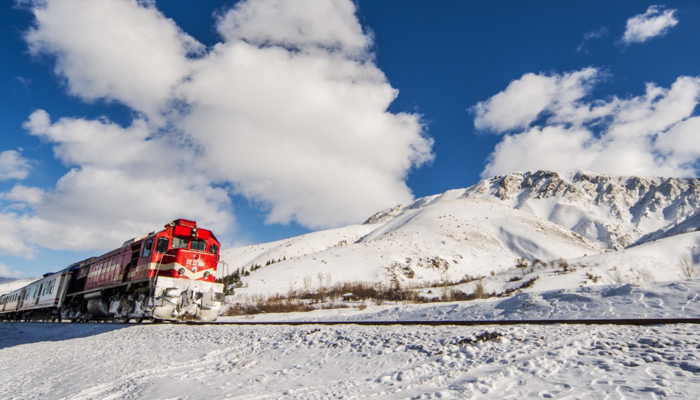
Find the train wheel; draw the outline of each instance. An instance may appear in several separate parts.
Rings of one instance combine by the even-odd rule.
[[[141,324],[143,322],[144,318],[136,318],[135,321],[137,324]]]

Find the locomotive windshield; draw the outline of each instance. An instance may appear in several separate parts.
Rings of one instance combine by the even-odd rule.
[[[190,250],[191,248],[191,250],[206,251],[206,241],[202,240],[195,240],[191,242]]]
[[[173,249],[177,249],[181,248],[186,249],[188,246],[188,239],[177,237],[173,237],[172,246]]]
[[[156,252],[159,253],[164,253],[168,250],[169,240],[167,237],[159,237],[157,241],[156,248]]]

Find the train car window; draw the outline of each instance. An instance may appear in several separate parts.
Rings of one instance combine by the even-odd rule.
[[[188,239],[177,237],[173,237],[172,246],[173,249],[184,248],[185,250],[188,246]]]
[[[209,252],[213,254],[217,254],[218,252],[218,246],[215,244],[211,244],[209,248]]]
[[[191,242],[190,248],[191,250],[206,251],[206,241],[202,240],[195,240]]]
[[[153,244],[153,240],[148,240],[144,245],[144,247],[142,255],[143,258],[149,257],[151,253],[151,251]]]
[[[169,238],[165,237],[159,237],[156,244],[156,252],[159,253],[164,253],[168,250],[169,242]]]

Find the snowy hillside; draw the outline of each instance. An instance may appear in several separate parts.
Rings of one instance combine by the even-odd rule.
[[[546,170],[493,177],[473,186],[419,199],[408,205],[400,205],[373,215],[363,224],[314,233],[278,242],[224,250],[221,257],[229,264],[228,271],[245,270],[250,274],[242,278],[245,288],[238,290],[240,294],[277,293],[314,288],[339,282],[364,281],[415,287],[431,282],[458,281],[466,277],[477,278],[510,274],[516,267],[561,259],[582,267],[567,277],[559,278],[548,272],[549,280],[538,282],[538,288],[575,287],[584,284],[599,284],[681,279],[677,265],[680,256],[690,254],[697,264],[700,255],[700,179],[621,177],[583,172],[555,173]]]
[[[248,286],[245,293],[284,293],[291,289],[302,289],[340,282],[364,281],[389,283],[396,282],[408,285],[423,282],[448,280],[457,281],[467,276],[480,277],[511,270],[521,258],[548,260],[562,258],[573,258],[602,253],[605,248],[559,226],[532,215],[493,201],[452,197],[447,193],[427,206],[405,209],[395,217],[372,224],[348,227],[333,231],[337,234],[334,240],[327,241],[328,235],[317,233],[300,237],[291,244],[287,241],[224,251],[221,256],[233,268],[250,268],[252,258],[262,267],[252,272],[244,281]],[[362,228],[368,233],[354,241],[345,239],[357,236]],[[269,265],[262,264],[262,260],[281,260]],[[320,248],[315,252],[308,249]]]

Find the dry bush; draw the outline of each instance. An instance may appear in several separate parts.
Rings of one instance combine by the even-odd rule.
[[[652,282],[654,281],[654,277],[652,273],[647,270],[633,270],[639,282]]]
[[[478,299],[480,299],[488,297],[486,293],[485,288],[482,281],[478,281],[476,284],[474,292],[472,294],[473,298]]]
[[[626,282],[625,278],[622,275],[620,271],[617,267],[615,267],[612,272],[608,273],[610,277],[612,282],[618,284],[622,284]]]
[[[304,312],[315,310],[313,306],[305,302],[295,299],[286,298],[279,296],[266,297],[262,296],[253,296],[251,299],[230,305],[223,315],[227,316],[248,315],[252,314],[269,313]]]
[[[595,284],[597,284],[602,277],[599,275],[595,275],[589,272],[587,272],[586,275],[587,279],[592,281]]]
[[[690,279],[691,278],[698,277],[698,271],[694,264],[692,256],[690,253],[687,253],[682,255],[679,259],[678,266],[681,272],[682,277]]]
[[[334,303],[325,303],[321,304],[320,309],[324,309],[324,310],[328,309],[332,309],[351,308],[348,304],[336,302],[332,302]]]
[[[227,308],[222,315],[228,316],[247,315],[263,313],[279,313],[312,311],[318,309],[326,309],[349,308],[347,303],[337,301],[343,294],[352,293],[359,302],[358,309],[363,310],[367,307],[366,301],[370,300],[374,305],[381,305],[388,301],[411,303],[421,303],[455,301],[465,301],[500,296],[506,296],[516,291],[533,285],[537,278],[537,276],[527,281],[523,281],[519,286],[500,292],[487,293],[482,281],[478,281],[473,292],[468,294],[454,288],[443,286],[444,290],[442,297],[427,298],[414,291],[402,289],[400,284],[386,285],[363,282],[350,282],[338,283],[330,287],[321,288],[322,294],[299,291],[289,289],[288,296],[278,295],[268,296],[256,295],[234,304],[227,304]],[[323,281],[330,281],[329,277],[323,275]],[[329,302],[322,302],[324,298],[334,299]]]

